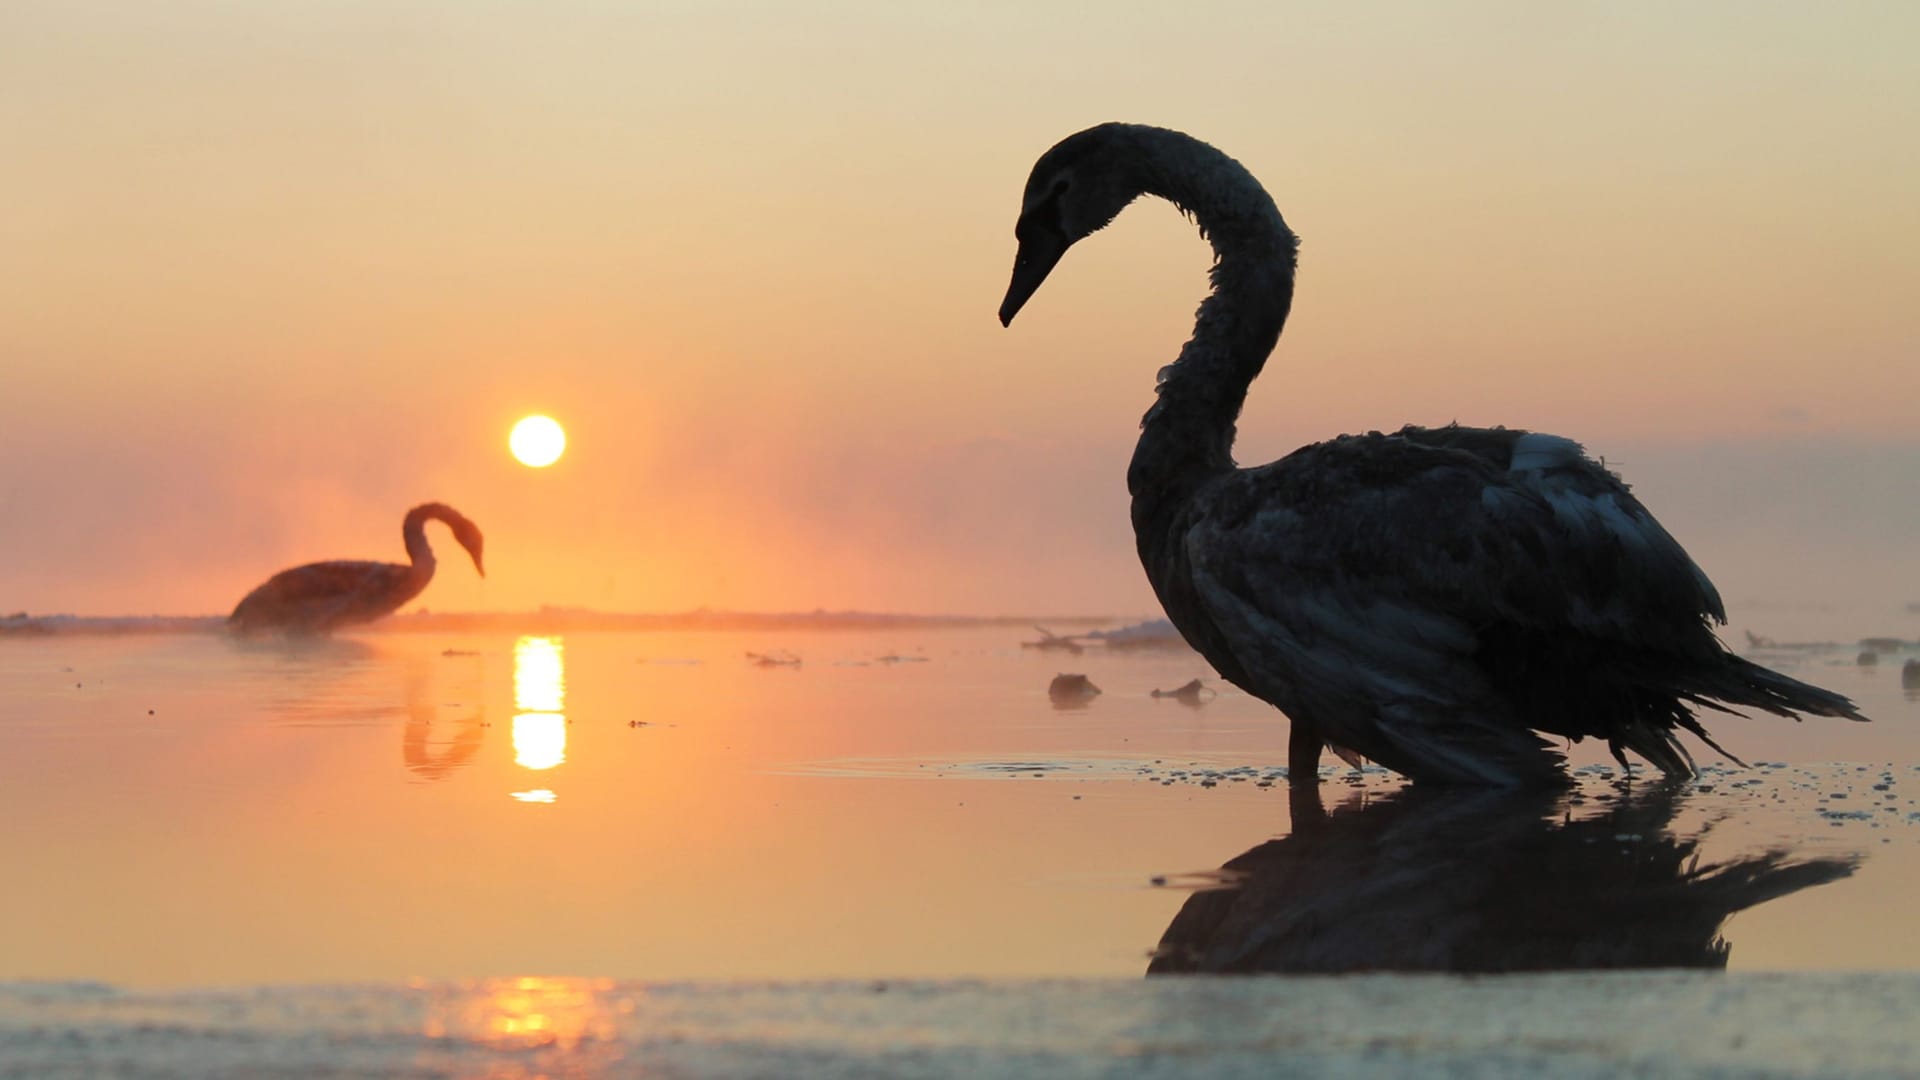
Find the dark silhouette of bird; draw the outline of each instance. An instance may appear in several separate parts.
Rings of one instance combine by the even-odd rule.
[[[1238,469],[1230,454],[1245,393],[1276,344],[1292,302],[1298,242],[1263,186],[1239,163],[1208,144],[1170,129],[1107,123],[1067,137],[1037,160],[1025,189],[1016,231],[1018,254],[999,318],[1009,324],[1067,251],[1144,193],[1168,199],[1193,219],[1213,246],[1212,291],[1200,306],[1191,339],[1161,375],[1127,475],[1138,552],[1169,619],[1226,680],[1277,706],[1290,718],[1289,776],[1311,782],[1324,746],[1353,762],[1365,757],[1418,780],[1497,784],[1564,783],[1563,755],[1541,736],[1604,739],[1623,764],[1629,750],[1671,773],[1691,773],[1692,757],[1675,733],[1686,730],[1716,748],[1692,709],[1743,706],[1789,716],[1802,713],[1863,719],[1847,699],[1733,656],[1711,630],[1726,614],[1713,584],[1621,481],[1568,438],[1503,428],[1417,427],[1332,438],[1258,468]]]
[[[239,634],[275,632],[292,635],[323,635],[344,626],[370,622],[392,613],[425,590],[435,572],[436,560],[425,536],[425,523],[431,519],[445,523],[471,557],[477,572],[484,576],[482,531],[453,508],[435,502],[413,507],[403,519],[403,538],[410,562],[406,564],[346,560],[317,562],[282,571],[246,595],[229,616],[228,627]]]

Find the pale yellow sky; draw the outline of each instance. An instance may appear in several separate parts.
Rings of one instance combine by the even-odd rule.
[[[446,559],[426,606],[515,609],[547,602],[624,609],[850,607],[977,612],[1152,609],[1126,528],[1125,458],[1156,369],[1176,353],[1204,284],[1207,249],[1166,206],[1143,204],[1075,251],[1009,332],[996,325],[1020,189],[1033,158],[1063,134],[1109,118],[1173,125],[1217,143],[1262,177],[1305,242],[1295,319],[1248,405],[1240,458],[1255,462],[1341,431],[1453,420],[1557,430],[1609,455],[1733,596],[1839,588],[1920,598],[1907,567],[1920,507],[1920,138],[1920,9],[1904,4],[1354,4],[438,3],[13,3],[0,13],[0,610],[220,612],[275,568],[326,557],[399,558],[398,518],[426,498],[458,505],[488,531],[489,581]],[[571,455],[545,474],[521,470],[504,453],[507,426],[528,411],[549,411],[571,428]],[[1768,569],[1804,550],[1848,572],[1779,583]]]

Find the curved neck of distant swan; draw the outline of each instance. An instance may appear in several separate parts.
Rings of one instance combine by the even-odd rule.
[[[1212,291],[1199,308],[1193,333],[1175,362],[1160,372],[1158,400],[1142,420],[1143,431],[1129,475],[1129,489],[1136,496],[1163,491],[1185,478],[1233,468],[1235,425],[1249,386],[1274,348],[1291,307],[1298,242],[1264,188],[1243,166],[1211,146],[1177,133],[1150,129],[1144,136],[1139,180],[1142,193],[1165,197],[1191,216],[1213,246]]]
[[[434,504],[427,504],[410,509],[403,522],[403,538],[411,565],[412,576],[423,581],[431,578],[436,567],[436,558],[426,538],[424,525],[429,520],[438,520],[450,526],[454,523],[448,516],[447,508]]]

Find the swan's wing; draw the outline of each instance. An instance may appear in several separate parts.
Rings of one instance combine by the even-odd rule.
[[[1507,455],[1476,450],[1475,457],[1493,468],[1479,485],[1479,508],[1469,507],[1442,532],[1456,544],[1479,543],[1483,557],[1452,559],[1462,585],[1481,586],[1497,581],[1508,587],[1493,599],[1499,614],[1523,626],[1573,630],[1610,641],[1689,653],[1710,642],[1705,625],[1726,622],[1722,600],[1706,575],[1623,483],[1571,440],[1544,434],[1451,428],[1432,430],[1410,428],[1391,438],[1436,451],[1462,452],[1450,440],[1493,435],[1510,439]],[[1500,560],[1489,567],[1487,555]]]
[[[1222,479],[1184,537],[1200,602],[1260,691],[1311,716],[1325,737],[1411,775],[1511,783],[1553,772],[1557,758],[1495,692],[1484,664],[1487,643],[1504,635],[1567,635],[1661,650],[1694,650],[1713,643],[1703,621],[1721,616],[1719,597],[1684,552],[1617,480],[1565,440],[1514,432],[1410,431],[1396,435],[1350,437],[1308,448],[1272,465]],[[1447,445],[1449,432],[1456,441],[1477,436],[1485,446]]]
[[[308,564],[278,573],[246,596],[234,610],[232,619],[246,624],[324,627],[344,616],[353,615],[403,588],[410,569],[402,564],[343,560]]]

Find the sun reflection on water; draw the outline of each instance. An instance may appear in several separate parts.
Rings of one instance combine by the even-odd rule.
[[[565,688],[564,651],[561,638],[520,637],[514,646],[514,689],[517,714],[513,717],[512,738],[516,763],[529,770],[547,770],[563,764],[566,759],[567,726],[564,714]]]
[[[548,1047],[569,1051],[585,1043],[614,1038],[621,1015],[632,1011],[632,1000],[613,995],[614,984],[606,979],[521,977],[486,980],[465,986],[436,1002],[422,1025],[428,1037],[471,1039],[503,1049]]]
[[[567,736],[565,717],[559,714],[527,713],[514,717],[512,736],[516,763],[532,770],[547,770],[564,763]]]
[[[524,636],[517,640],[514,649],[514,684],[516,708],[523,712],[564,713],[565,679],[563,641],[559,638]]]

